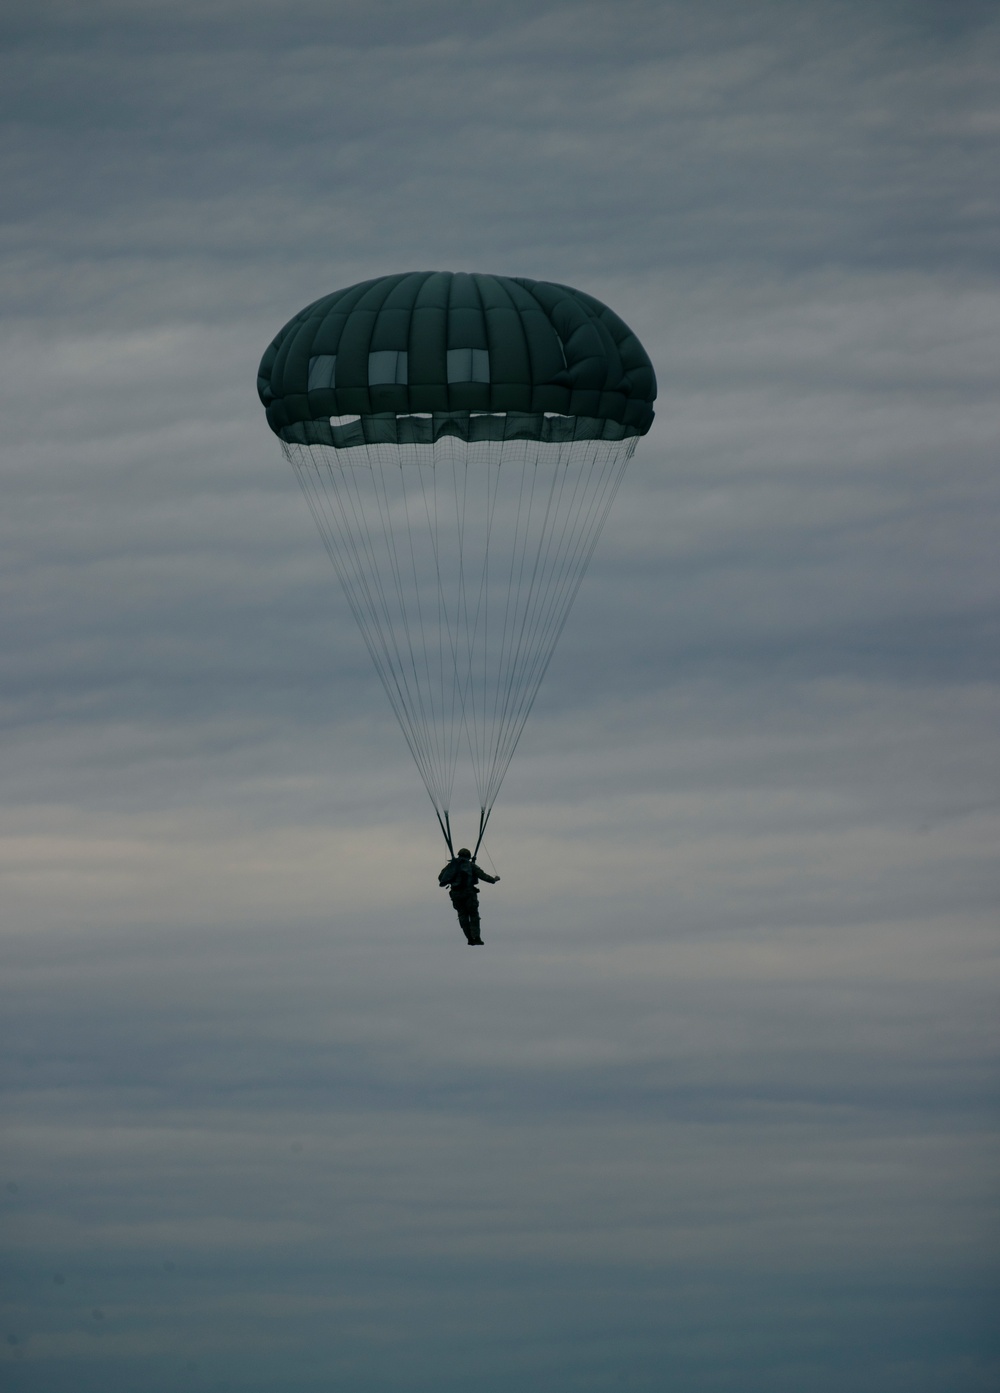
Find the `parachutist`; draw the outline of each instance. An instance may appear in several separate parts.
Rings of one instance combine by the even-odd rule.
[[[450,898],[458,916],[460,925],[470,946],[484,946],[481,937],[477,882],[497,883],[501,877],[490,875],[478,867],[469,848],[459,848],[458,854],[443,868],[438,877],[439,885],[448,887]]]
[[[636,335],[607,305],[562,283],[467,272],[418,271],[384,275],[322,295],[288,321],[263,353],[256,383],[267,421],[298,481],[425,787],[455,865],[449,810],[460,757],[465,789],[474,786],[479,817],[476,851],[629,458],[653,422],[656,387],[654,367]],[[473,870],[468,890],[451,896],[469,944],[480,945],[476,881],[495,879]]]

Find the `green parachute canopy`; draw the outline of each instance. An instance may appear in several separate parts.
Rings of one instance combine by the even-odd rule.
[[[268,422],[298,480],[451,849],[452,800],[475,797],[479,847],[490,813],[632,452],[652,423],[656,384],[649,358],[635,335],[612,311],[588,294],[554,283],[478,274],[427,272],[386,276],[335,292],[306,307],[282,329],[262,358],[257,384]],[[459,770],[468,788],[454,788]]]
[[[282,329],[261,359],[257,388],[271,428],[286,444],[346,446],[384,442],[430,443],[445,433],[465,439],[622,439],[644,435],[652,422],[656,385],[652,364],[638,339],[621,319],[594,297],[557,283],[470,273],[420,272],[385,276],[329,294],[306,307]]]

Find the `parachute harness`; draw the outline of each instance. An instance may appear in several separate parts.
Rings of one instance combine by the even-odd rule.
[[[468,749],[479,814],[477,855],[497,796],[637,439],[463,439],[447,434],[428,444],[375,443],[347,448],[283,442],[379,677],[430,796],[449,852],[454,855],[450,810],[461,749]]]

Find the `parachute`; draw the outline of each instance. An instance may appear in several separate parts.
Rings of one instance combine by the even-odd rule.
[[[425,272],[385,276],[332,293],[307,306],[282,329],[262,357],[258,394],[301,487],[452,852],[452,801],[459,764],[470,773],[478,810],[478,851],[497,795],[634,447],[652,423],[656,387],[652,364],[636,336],[612,311],[591,296],[555,283],[467,273]]]

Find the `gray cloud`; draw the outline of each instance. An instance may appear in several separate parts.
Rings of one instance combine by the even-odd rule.
[[[9,17],[3,47],[3,444],[0,876],[4,902],[3,1380],[17,1393],[210,1389],[639,1389],[979,1393],[997,1382],[987,1311],[996,1285],[997,528],[996,18],[990,5],[413,3],[43,4]],[[662,385],[658,421],[636,455],[500,799],[487,846],[503,881],[483,891],[487,953],[470,962],[434,876],[444,854],[429,806],[253,391],[259,353],[301,304],[367,275],[427,265],[560,278],[612,303],[647,343]]]

